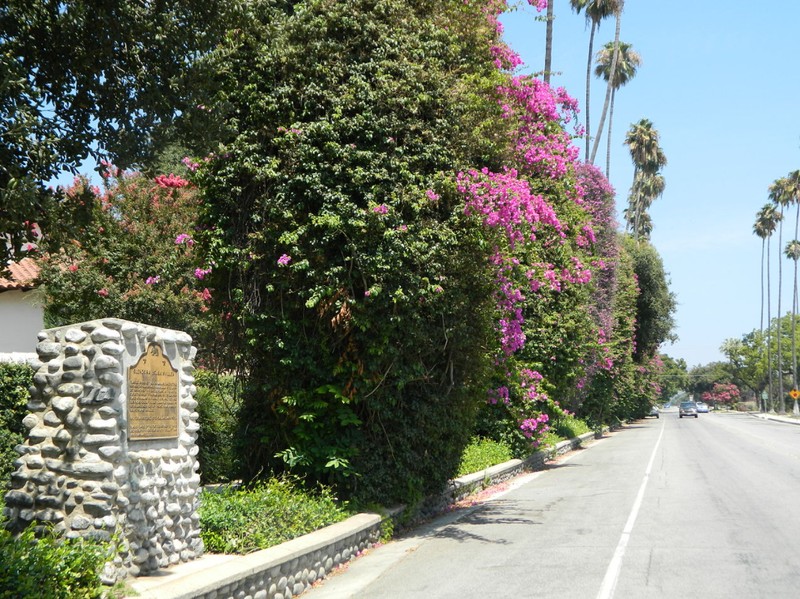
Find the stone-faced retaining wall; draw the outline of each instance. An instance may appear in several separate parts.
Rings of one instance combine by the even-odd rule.
[[[380,537],[381,516],[374,514],[358,514],[346,520],[271,548],[245,555],[232,557],[227,561],[163,582],[166,577],[141,577],[132,583],[138,599],[288,599],[299,595],[337,568],[377,542]]]
[[[39,334],[37,370],[24,423],[29,430],[26,443],[17,447],[20,457],[5,500],[10,529],[19,530],[30,523],[50,524],[68,537],[111,538],[114,534],[120,542],[120,553],[105,567],[104,580],[111,582],[128,574],[146,573],[199,556],[203,550],[196,510],[199,500],[200,477],[196,441],[198,429],[192,361],[196,352],[187,334],[117,319],[103,319],[43,331]],[[129,402],[135,383],[130,377],[145,357],[158,361],[164,372],[135,371],[144,381],[139,387],[144,407],[135,420],[144,432],[131,436]],[[147,436],[152,423],[156,434]],[[151,412],[149,403],[158,404]]]

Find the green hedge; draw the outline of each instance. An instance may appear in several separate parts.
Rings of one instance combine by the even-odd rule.
[[[0,494],[4,491],[8,483],[9,477],[14,470],[13,462],[19,457],[13,448],[24,441],[24,427],[21,422],[27,412],[27,404],[29,397],[29,388],[32,384],[33,368],[25,364],[9,363],[0,363]]]

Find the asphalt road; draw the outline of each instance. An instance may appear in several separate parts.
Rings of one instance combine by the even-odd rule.
[[[497,597],[592,598],[790,598],[800,597],[800,462],[800,427],[736,414],[702,414],[697,418],[679,418],[675,410],[634,424],[563,458],[545,471],[520,477],[511,488],[479,506],[450,513],[402,538],[372,550],[303,596],[308,599],[477,598]]]

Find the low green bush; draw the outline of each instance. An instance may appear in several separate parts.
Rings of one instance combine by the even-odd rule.
[[[283,477],[254,483],[245,487],[227,487],[217,490],[206,490],[202,493],[200,513],[201,536],[207,550],[214,553],[227,553],[244,554],[271,547],[345,519],[353,513],[346,504],[340,504],[327,487],[321,487],[312,492],[305,490],[298,479]]]
[[[60,539],[52,532],[36,538],[32,527],[27,528],[17,538],[3,527],[4,522],[0,522],[0,599],[91,599],[103,597],[107,590],[100,581],[100,570],[111,554],[109,545],[82,539]]]
[[[479,472],[487,468],[507,461],[513,458],[511,448],[505,443],[483,438],[473,438],[465,449],[462,456],[458,471],[458,476]]]

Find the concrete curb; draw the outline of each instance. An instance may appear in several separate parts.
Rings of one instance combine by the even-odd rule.
[[[250,599],[285,599],[296,596],[365,549],[379,541],[381,524],[386,517],[364,513],[274,547],[243,556],[208,554],[190,562],[162,570],[152,575],[127,580],[137,599],[224,599],[238,597]],[[555,447],[534,452],[526,461],[516,459],[452,480],[436,505],[450,505],[482,489],[505,481],[523,472],[543,469],[547,461],[582,446],[586,442],[598,437],[593,431],[572,439],[558,443]]]

